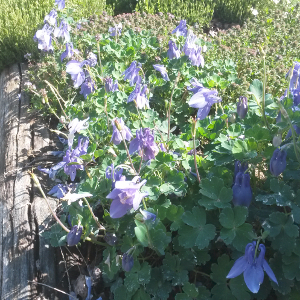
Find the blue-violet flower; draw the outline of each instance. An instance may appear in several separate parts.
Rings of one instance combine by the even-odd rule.
[[[79,228],[77,225],[73,226],[67,235],[67,242],[68,246],[74,246],[78,244],[81,238],[82,232],[82,226],[79,226]]]
[[[286,164],[287,151],[277,148],[273,153],[273,155],[270,161],[270,171],[274,176],[278,176],[285,170],[287,162]]]
[[[108,194],[106,198],[113,200],[110,207],[110,214],[111,218],[119,218],[123,216],[132,208],[136,211],[139,207],[140,203],[144,197],[148,196],[148,193],[142,193],[138,190],[146,183],[146,180],[141,181],[143,182],[137,183],[140,177],[136,176],[132,181],[116,181],[114,190]]]
[[[157,65],[153,65],[154,69],[160,72],[162,76],[165,81],[169,81],[169,78],[167,72],[166,67],[162,65],[156,64]]]
[[[122,267],[124,271],[129,272],[132,268],[134,264],[134,260],[132,255],[131,255],[126,252],[126,253],[123,254],[122,261]]]
[[[179,49],[177,47],[174,41],[170,40],[168,44],[169,46],[169,48],[167,52],[167,55],[169,59],[174,59],[174,58],[178,59],[180,57],[180,53],[181,53]]]
[[[151,131],[150,128],[142,128],[136,131],[136,138],[131,141],[129,148],[129,153],[132,154],[139,150],[139,156],[143,156],[143,159],[146,161],[150,159],[154,159],[157,154],[159,151],[159,149],[155,142],[154,137],[154,131]]]
[[[65,42],[69,42],[70,40],[69,27],[67,22],[63,19],[61,22],[59,27],[55,28],[54,32],[54,36],[58,38],[61,37]]]
[[[123,118],[116,118],[112,120],[113,131],[112,135],[111,140],[115,145],[119,145],[123,139],[130,141],[133,136],[129,128],[125,125],[123,120],[121,119]]]
[[[181,20],[179,24],[172,32],[172,34],[176,33],[176,36],[182,36],[186,37],[187,36],[187,32],[188,32],[186,24],[186,20]]]
[[[249,207],[250,204],[252,199],[252,190],[250,184],[250,176],[248,173],[238,172],[236,175],[234,184],[232,188],[233,194],[233,202],[234,206],[244,206]]]
[[[248,109],[248,101],[247,97],[243,96],[241,96],[240,95],[239,100],[237,103],[237,113],[241,119],[244,119],[247,113]]]
[[[130,85],[132,86],[136,83],[140,83],[141,81],[141,76],[140,78],[139,73],[141,66],[141,64],[136,62],[137,61],[133,61],[129,67],[121,74],[124,75],[124,80],[128,80],[127,79],[130,81]]]
[[[234,278],[238,276],[243,273],[244,275],[244,280],[247,286],[251,292],[256,293],[258,292],[261,285],[264,279],[264,270],[271,280],[277,284],[278,284],[276,277],[272,270],[267,262],[264,257],[265,255],[265,247],[262,243],[258,247],[260,251],[258,257],[254,257],[256,256],[255,250],[256,246],[256,242],[255,241],[246,245],[245,251],[245,255],[237,259],[226,278]]]

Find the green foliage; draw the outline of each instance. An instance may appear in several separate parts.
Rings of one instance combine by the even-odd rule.
[[[99,55],[96,67],[84,66],[95,83],[95,91],[85,98],[73,88],[72,78],[65,73],[67,60],[60,63],[60,56],[64,47],[58,42],[55,46],[54,54],[42,55],[39,61],[30,61],[31,82],[36,86],[32,103],[34,108],[55,113],[59,120],[58,133],[64,136],[68,135],[68,123],[76,118],[82,120],[88,118],[88,128],[80,131],[80,135],[89,137],[89,147],[86,154],[80,156],[82,170],[77,170],[75,181],[78,185],[71,192],[87,192],[94,195],[87,200],[96,217],[92,215],[85,201],[80,205],[78,201],[71,203],[64,201],[62,205],[61,220],[65,223],[68,214],[72,226],[79,223],[83,226],[82,242],[89,239],[102,254],[98,265],[102,272],[102,290],[115,300],[127,299],[195,299],[199,300],[274,299],[299,299],[300,240],[299,235],[300,211],[299,169],[300,163],[296,155],[300,145],[299,140],[286,137],[291,125],[300,126],[300,118],[291,95],[278,103],[278,93],[267,94],[267,83],[262,76],[252,81],[259,72],[247,76],[239,55],[219,55],[218,46],[204,36],[198,37],[197,42],[208,49],[204,54],[205,64],[203,68],[193,66],[187,57],[183,55],[178,59],[168,60],[166,44],[168,36],[178,23],[171,18],[135,13],[134,15],[111,17],[106,15],[96,16],[83,24],[81,30],[75,30],[76,23],[69,18],[74,46],[80,53],[72,58],[82,62],[90,52]],[[265,257],[278,280],[278,285],[270,281],[266,274],[258,295],[252,295],[245,283],[242,275],[232,279],[225,278],[236,260],[244,254],[245,246],[252,241],[264,244],[267,250]],[[148,193],[138,210],[131,208],[122,218],[112,218],[110,212],[112,200],[105,197],[112,191],[112,180],[106,178],[106,172],[113,163],[118,169],[122,168],[127,181],[131,180],[137,175],[147,183],[141,188],[141,193]],[[159,151],[151,161],[143,161],[141,151],[128,155],[124,143],[116,145],[111,142],[113,121],[121,117],[134,136],[139,128],[149,128],[154,134],[155,148],[164,146],[167,151]],[[207,89],[216,89],[223,98],[221,103],[213,106],[208,116],[202,120],[195,120],[196,110],[187,105],[193,94],[188,88],[194,77]],[[147,96],[150,101],[150,109],[138,109],[134,102],[126,102],[135,87],[124,81],[123,73],[134,60],[141,64],[140,76],[148,88]],[[253,197],[250,207],[234,206],[232,202],[236,160],[247,163]],[[281,148],[287,151],[287,166],[283,173],[275,178],[269,171],[270,161],[275,148],[272,144],[273,137],[278,134],[282,137]],[[56,223],[50,230],[44,233],[53,246],[65,245],[66,235]],[[248,96],[248,111],[244,119],[236,117],[235,97],[241,91]],[[124,24],[121,36],[110,37],[107,31],[108,26],[120,23]],[[109,93],[105,88],[106,77],[118,80],[119,91]],[[166,68],[170,81],[164,81],[159,72],[153,69],[153,64],[163,64]],[[122,258],[126,254],[133,258],[134,263],[131,270],[123,271]],[[56,179],[70,183],[69,177],[62,168],[56,175]],[[155,214],[156,220],[142,218],[142,209]],[[121,195],[117,192],[121,202],[129,200],[128,190]],[[118,241],[111,242],[106,238],[113,233]],[[172,36],[183,47],[184,38]],[[261,59],[252,63],[261,71]],[[160,30],[165,27],[165,40],[159,36]],[[276,121],[280,106],[281,122]],[[76,148],[78,133],[71,149]],[[266,56],[267,70],[271,67]],[[291,14],[291,21],[297,18]],[[245,45],[252,40],[245,39]],[[42,102],[48,100],[48,107]]]
[[[1,49],[0,54],[0,70],[12,63],[23,61],[26,53],[38,54],[36,44],[33,40],[33,37],[38,25],[40,27],[43,22],[45,15],[49,13],[54,4],[54,0],[46,0],[42,1],[36,0],[0,0],[0,45]],[[67,4],[75,19],[87,18],[93,14],[100,14],[105,8],[106,4],[105,0],[70,0]]]

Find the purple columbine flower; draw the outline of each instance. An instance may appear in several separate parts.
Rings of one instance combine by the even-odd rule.
[[[248,102],[247,97],[243,96],[241,96],[240,95],[239,100],[237,103],[237,113],[241,119],[244,119],[247,113],[248,109]]]
[[[74,182],[76,175],[76,171],[79,170],[83,170],[84,166],[82,164],[82,160],[78,157],[85,154],[86,155],[89,142],[88,138],[84,137],[86,138],[79,138],[78,142],[78,146],[73,150],[67,149],[66,154],[63,159],[63,162],[65,162],[64,169],[65,174],[69,175],[72,182],[73,180]],[[78,164],[68,165],[68,164],[74,162]]]
[[[112,135],[111,140],[115,145],[119,145],[123,139],[123,138],[128,141],[130,141],[133,136],[129,128],[125,125],[123,120],[121,119],[123,118],[116,118],[112,120],[113,131]]]
[[[106,198],[113,200],[110,207],[110,214],[111,218],[119,218],[123,216],[131,209],[138,210],[141,200],[149,194],[147,193],[142,193],[138,190],[146,183],[146,180],[141,181],[143,182],[137,183],[140,177],[136,176],[132,181],[116,181],[114,190],[108,194]]]
[[[58,5],[58,9],[61,10],[65,8],[65,0],[55,0],[55,4]]]
[[[127,79],[130,81],[130,85],[132,86],[136,83],[140,83],[141,81],[141,76],[140,78],[139,73],[141,66],[141,64],[136,62],[137,61],[133,61],[129,67],[121,74],[124,75],[125,75],[124,80],[128,80]]]
[[[147,90],[147,85],[145,84],[142,89],[142,85],[138,83],[137,83],[135,88],[133,92],[129,95],[127,102],[128,103],[134,101],[136,105],[139,109],[142,109],[146,107],[149,108],[149,101],[146,94]]]
[[[67,57],[71,59],[75,52],[77,54],[80,52],[76,49],[74,49],[73,44],[72,42],[68,42],[70,43],[66,43],[66,49],[61,55],[61,61]]]
[[[190,56],[195,49],[196,49],[196,43],[195,43],[197,38],[196,35],[192,34],[194,33],[190,31],[191,32],[189,32],[184,45],[183,48],[183,50],[186,56],[190,57]]]
[[[81,86],[81,89],[80,94],[82,94],[83,95],[86,100],[87,98],[87,96],[95,91],[95,84],[93,80],[92,80],[90,76],[87,76],[85,80]]]
[[[122,261],[122,267],[124,271],[129,272],[132,268],[134,264],[134,260],[132,255],[131,255],[126,252],[126,253],[123,254]]]
[[[61,37],[65,42],[69,42],[70,40],[69,27],[67,22],[63,19],[61,22],[59,27],[54,29],[54,36],[58,38]]]
[[[123,168],[119,168],[118,165],[115,169],[113,163],[112,165],[107,167],[105,175],[107,179],[111,179],[112,181],[112,189],[116,188],[115,187],[115,182],[118,181],[125,181],[126,179],[126,178],[123,174],[122,176],[123,170]]]
[[[110,36],[120,36],[122,31],[122,23],[118,23],[120,24],[113,26],[115,27],[109,27],[109,30]]]
[[[44,24],[43,28],[37,31],[34,36],[34,41],[38,42],[38,49],[45,51],[53,51],[52,41],[52,37],[51,35],[53,30],[48,24]]]
[[[42,168],[39,166],[36,168],[40,171],[45,173],[49,175],[49,178],[54,180],[57,173],[65,164],[64,162],[61,162],[51,168],[50,169],[46,168]]]
[[[106,93],[111,92],[119,91],[118,85],[118,81],[116,80],[113,82],[112,78],[108,77],[107,77],[103,80],[105,81],[104,85]]]
[[[204,59],[201,53],[202,51],[202,47],[197,45],[196,49],[193,51],[191,53],[189,57],[190,60],[192,65],[195,66],[199,67],[201,65],[202,69],[204,66]]]
[[[167,150],[164,145],[163,143],[162,144],[161,142],[159,146],[161,151],[163,152],[167,152]]]
[[[296,126],[298,125],[293,125],[293,127],[297,135],[299,135],[300,133],[300,127]],[[290,128],[285,138],[285,140],[289,139],[292,135],[292,132]]]
[[[258,292],[261,284],[262,284],[264,277],[264,271],[266,272],[270,279],[278,285],[277,279],[276,279],[275,275],[267,262],[264,257],[265,255],[265,246],[262,244],[260,244],[259,247],[260,252],[257,258],[255,251],[256,246],[256,242],[255,241],[246,245],[245,251],[245,255],[237,259],[226,278],[234,278],[238,276],[243,273],[244,275],[244,280],[247,286],[251,292],[256,293]]]
[[[72,227],[67,236],[67,242],[68,246],[74,246],[78,244],[81,238],[82,232],[82,226],[79,226],[79,227],[76,225]]]
[[[186,20],[181,20],[179,24],[172,32],[172,34],[176,33],[176,36],[182,36],[186,37],[188,32],[186,24]]]
[[[169,59],[174,59],[174,58],[178,59],[180,57],[180,53],[181,53],[179,49],[177,47],[174,41],[170,40],[168,44],[169,46],[169,48],[167,52],[167,55]]]
[[[144,222],[145,221],[150,220],[154,222],[156,219],[156,215],[152,213],[145,210],[140,210],[141,213],[143,217]]]
[[[160,72],[162,76],[165,81],[169,81],[169,78],[167,72],[166,67],[162,65],[156,64],[157,65],[153,65],[154,69]]]
[[[250,184],[250,175],[247,173],[238,172],[236,175],[234,184],[232,188],[233,194],[233,202],[234,206],[244,206],[249,207],[250,204],[252,199],[252,190]]]
[[[74,60],[70,60],[66,65],[66,72],[71,75],[71,77],[74,83],[74,88],[78,88],[84,81],[86,76],[84,71],[83,68],[83,67],[86,62],[81,62]]]
[[[209,113],[211,106],[215,103],[222,101],[221,97],[217,97],[218,93],[216,90],[210,90],[208,89],[203,87],[198,90],[198,92],[193,95],[189,101],[188,105],[194,108],[198,108],[197,118],[201,120],[205,119]]]
[[[281,150],[277,148],[274,152],[272,157],[270,161],[270,172],[275,176],[279,176],[285,169],[287,164],[286,161],[287,153],[285,150]]]
[[[153,131],[151,132],[150,128],[142,128],[136,131],[136,138],[131,141],[129,148],[129,153],[132,154],[138,151],[140,156],[143,156],[143,160],[148,161],[146,160],[153,159],[154,159],[157,154],[159,151],[159,149],[155,142],[154,137],[154,133]]]
[[[54,26],[56,27],[57,25],[57,17],[58,15],[55,9],[51,10],[49,14],[45,16],[44,21],[45,24],[47,22],[49,25]]]
[[[68,145],[70,150],[72,147],[75,133],[78,132],[78,133],[82,130],[84,130],[88,128],[89,126],[88,122],[87,122],[89,118],[83,120],[79,120],[77,117],[70,122],[68,126],[69,130],[68,139]]]

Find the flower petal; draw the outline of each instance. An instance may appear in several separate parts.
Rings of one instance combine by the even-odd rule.
[[[110,207],[110,214],[111,218],[119,218],[125,215],[129,209],[130,210],[132,207],[132,205],[124,204],[123,204],[118,200],[113,200]]]
[[[259,291],[260,285],[263,281],[264,277],[264,272],[262,266],[258,266],[256,263],[249,265],[244,272],[244,280],[247,286],[251,292],[256,293]]]
[[[245,256],[243,256],[236,260],[236,261],[226,277],[227,278],[234,278],[238,276],[244,272],[248,265],[248,264],[247,260]]]
[[[267,261],[264,258],[263,262],[263,266],[264,272],[265,270],[270,279],[276,283],[278,286],[278,283],[274,273],[270,267]]]
[[[208,103],[205,96],[204,97],[202,92],[197,92],[199,93],[194,94],[189,101],[188,105],[194,108],[204,108]]]

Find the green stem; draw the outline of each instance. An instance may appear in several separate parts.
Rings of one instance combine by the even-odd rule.
[[[260,236],[257,241],[254,255],[254,261],[256,257],[257,256],[257,252],[258,248],[261,238]]]
[[[104,99],[104,110],[106,115],[107,121],[107,127],[109,130],[109,119],[107,109],[107,98],[105,94]]]
[[[98,58],[100,67],[102,79],[103,81],[103,72],[101,60],[100,53],[100,45],[98,40],[97,45]]]
[[[83,198],[85,202],[89,209],[92,216],[100,230],[105,230],[105,226],[104,228],[99,222],[98,219],[94,214],[90,205],[89,204],[89,203],[85,197]]]
[[[265,54],[263,57],[263,69],[264,73],[263,78],[263,93],[262,97],[263,95],[262,106],[262,111],[263,117],[266,127],[270,130],[271,130],[267,121],[267,119],[265,113],[265,97],[266,81],[266,73],[265,58]]]
[[[143,204],[145,210],[147,210],[147,208],[146,203],[144,197],[142,200]]]
[[[199,175],[197,163],[196,156],[196,148],[195,144],[196,128],[196,122],[198,121],[194,120],[192,125],[192,129],[193,143],[193,147],[194,163],[197,176],[198,182],[201,183],[200,175]]]
[[[170,131],[170,123],[171,111],[172,99],[174,92],[175,89],[179,80],[180,74],[180,73],[179,71],[175,81],[171,94],[170,101],[169,100],[168,115],[168,131],[167,140],[167,144],[169,143]]]
[[[131,156],[130,156],[128,148],[125,140],[121,131],[120,131],[122,138],[127,154],[128,157],[131,165],[131,167],[137,175],[136,169],[134,167],[133,163],[131,159]]]

